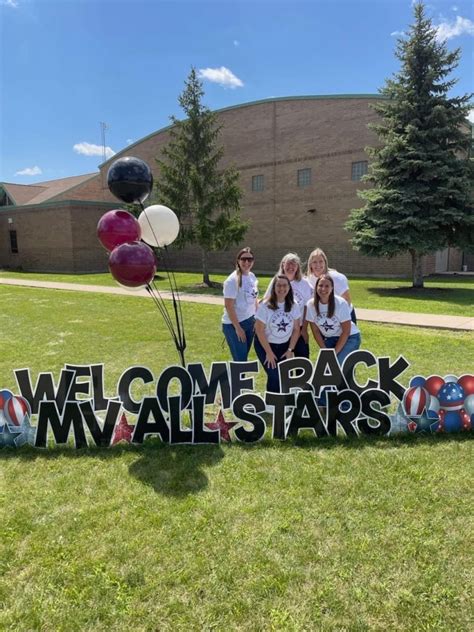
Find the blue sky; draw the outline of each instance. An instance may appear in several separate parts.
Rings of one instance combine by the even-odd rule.
[[[204,83],[205,103],[213,109],[271,97],[312,94],[374,94],[399,67],[394,52],[397,37],[412,21],[411,0],[265,0],[167,1],[153,0],[0,0],[1,81],[0,181],[29,183],[93,172],[102,161],[100,121],[107,122],[106,141],[108,155],[169,124],[170,114],[181,115],[176,99],[192,64],[200,70]],[[453,93],[473,92],[474,14],[470,0],[427,3],[427,10],[449,48],[460,47],[464,56],[455,74],[460,80]]]

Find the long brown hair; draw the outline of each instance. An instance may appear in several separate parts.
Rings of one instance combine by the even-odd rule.
[[[238,280],[238,287],[240,288],[242,285],[242,271],[240,267],[239,260],[243,254],[248,254],[254,257],[252,250],[248,247],[243,247],[238,253],[236,257],[236,269]]]
[[[317,315],[320,316],[320,308],[319,310],[320,299],[317,290],[319,284],[322,280],[326,280],[330,282],[332,289],[328,302],[328,310],[327,315],[330,319],[334,315],[335,309],[334,286],[334,282],[330,274],[325,273],[327,274],[323,274],[317,279],[314,290],[314,303]]]
[[[281,274],[277,274],[273,279],[270,292],[270,296],[267,300],[267,304],[270,309],[274,311],[278,309],[278,300],[276,295],[275,286],[278,279],[285,279],[289,286],[289,290],[285,298],[285,312],[290,312],[294,304],[293,292],[290,281],[286,276]]]

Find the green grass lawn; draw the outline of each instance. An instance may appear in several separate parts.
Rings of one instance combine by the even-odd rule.
[[[167,447],[152,439],[139,446],[78,450],[71,448],[0,450],[2,507],[1,511],[0,622],[1,630],[256,630],[469,630],[473,621],[472,472],[474,434],[369,440],[318,440],[306,437],[282,443],[267,440],[255,446]],[[65,363],[105,362],[106,390],[111,396],[121,371],[134,364],[145,364],[156,374],[178,358],[150,299],[0,286],[2,353],[0,357],[0,388],[15,388],[12,369],[29,366],[33,372],[51,370],[56,374]],[[413,363],[401,380],[406,385],[412,375],[471,373],[474,366],[473,334],[361,323],[363,346],[377,355],[404,356]],[[219,332],[220,308],[209,305],[183,304],[189,346],[186,360],[206,363],[229,357]],[[264,387],[261,375],[256,386]]]
[[[354,305],[361,308],[376,309],[462,316],[474,316],[474,277],[455,276],[449,277],[441,275],[425,278],[425,289],[417,290],[411,288],[411,281],[405,278],[387,279],[377,279],[365,277],[355,277],[350,279],[350,287]],[[0,277],[11,278],[41,280],[98,285],[115,286],[116,284],[110,274],[55,274],[0,271]],[[176,278],[179,290],[184,293],[195,293],[215,295],[222,295],[222,289],[197,287],[203,278],[197,273],[176,272]],[[270,280],[269,275],[259,275],[261,293],[265,290]],[[167,278],[158,278],[156,282],[159,289],[166,290],[169,286]],[[226,275],[214,274],[210,277],[215,281],[224,282]]]

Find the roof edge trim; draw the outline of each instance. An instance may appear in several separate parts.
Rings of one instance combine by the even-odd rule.
[[[379,93],[374,94],[351,94],[329,95],[301,95],[295,96],[273,97],[224,107],[213,111],[216,114],[230,110],[243,108],[266,103],[270,103],[283,101],[302,100],[346,99],[386,99],[389,98]],[[99,169],[111,163],[118,157],[125,152],[137,145],[160,133],[164,132],[172,128],[173,124],[161,128],[145,136],[126,147],[104,162],[99,165]]]

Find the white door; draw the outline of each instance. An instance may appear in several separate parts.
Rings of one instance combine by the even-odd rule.
[[[447,249],[441,250],[436,252],[435,267],[435,272],[448,272],[448,258],[449,248],[445,248]]]

